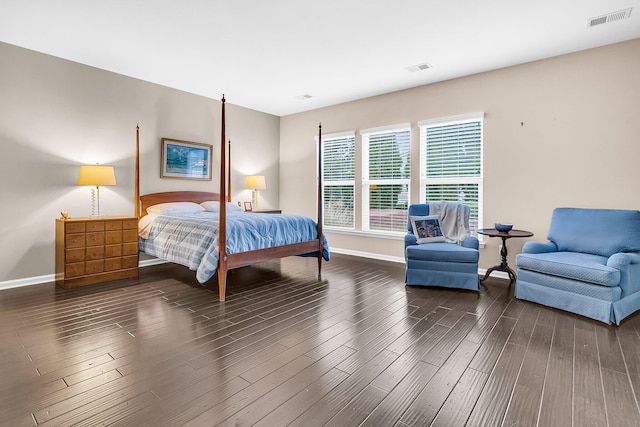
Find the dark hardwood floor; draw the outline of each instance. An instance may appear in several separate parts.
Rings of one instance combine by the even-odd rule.
[[[42,425],[199,426],[229,425],[308,426],[634,426],[640,425],[640,314],[630,316],[619,328],[512,298],[513,292],[502,279],[487,279],[480,293],[403,285],[403,265],[333,254],[333,260],[324,264],[322,280],[317,280],[315,259],[294,257],[231,271],[226,303],[217,302],[217,290],[196,285],[193,271],[170,264],[142,268],[139,278],[64,290],[49,284],[0,291],[0,426]]]

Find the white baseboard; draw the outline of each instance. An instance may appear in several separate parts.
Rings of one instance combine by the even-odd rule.
[[[349,255],[361,257],[365,258],[381,260],[394,262],[401,263],[405,263],[404,257],[398,257],[365,252],[349,250],[350,249],[344,249],[331,247],[330,251],[333,253]]]
[[[23,278],[0,282],[0,290],[40,284],[52,282],[55,282],[55,274]],[[345,249],[335,248],[331,248],[331,252],[336,253],[374,259],[399,263],[405,263],[404,257],[398,257],[366,252],[356,251]],[[160,259],[154,258],[139,261],[139,267],[144,267],[166,263],[167,261]],[[495,277],[509,280],[508,274],[504,272],[495,272],[491,275]],[[486,269],[478,268],[478,275],[485,275]]]
[[[5,281],[0,282],[0,290],[40,284],[47,283],[51,283],[55,282],[55,274],[51,274],[47,275],[30,277]],[[140,260],[139,267],[143,267],[160,264],[166,263],[167,261],[155,258],[152,259]]]
[[[331,251],[332,253],[336,253],[374,259],[394,262],[401,263],[405,263],[404,257],[397,257],[365,252],[349,250],[350,249],[333,248],[332,246]],[[494,277],[509,280],[509,276],[506,272],[498,271],[493,272],[491,277]],[[482,276],[486,273],[487,269],[479,268],[477,273]]]
[[[46,275],[33,277],[23,278],[0,282],[0,290],[20,287],[33,285],[51,282],[55,281],[55,274]]]

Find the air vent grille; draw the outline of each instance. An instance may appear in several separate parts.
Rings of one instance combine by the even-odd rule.
[[[425,63],[420,64],[414,65],[406,68],[410,72],[415,72],[425,70],[431,68],[429,64]]]
[[[592,27],[603,24],[623,19],[629,18],[631,14],[632,8],[626,9],[610,13],[609,14],[591,18],[587,20],[587,27]]]

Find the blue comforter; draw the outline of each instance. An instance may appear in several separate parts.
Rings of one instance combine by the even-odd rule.
[[[216,272],[219,254],[218,231],[219,221],[217,212],[200,212],[196,213],[185,213],[173,216],[159,216],[153,222],[148,239],[140,238],[140,250],[147,254],[172,262],[186,266],[196,271],[196,278],[201,284],[210,279]],[[317,238],[317,223],[310,218],[301,215],[231,212],[227,216],[227,224],[226,247],[229,254],[313,240]],[[328,261],[330,256],[328,242],[323,235],[323,258]]]

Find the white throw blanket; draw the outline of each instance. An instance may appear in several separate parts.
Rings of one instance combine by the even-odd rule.
[[[470,208],[466,205],[455,202],[429,202],[429,215],[438,215],[440,219],[441,230],[447,241],[460,244],[470,233],[470,231],[467,218],[468,218]]]

